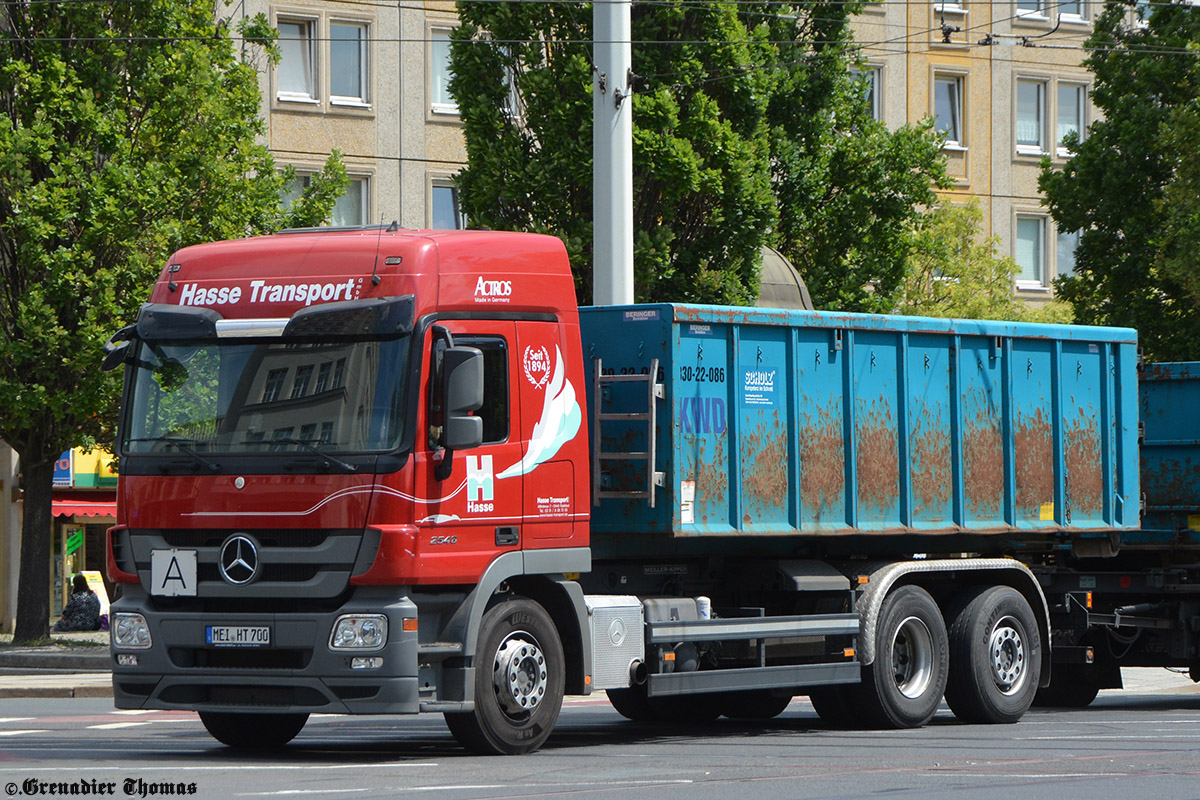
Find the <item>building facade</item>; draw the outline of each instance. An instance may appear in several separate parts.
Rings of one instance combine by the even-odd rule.
[[[947,138],[944,150],[955,185],[943,195],[954,203],[976,198],[984,213],[986,235],[999,238],[999,254],[1013,256],[1021,270],[1015,277],[1017,295],[1032,302],[1050,298],[1054,277],[1072,272],[1078,235],[1057,231],[1036,185],[1044,156],[1060,167],[1069,158],[1062,141],[1070,132],[1082,137],[1097,113],[1088,96],[1093,78],[1082,63],[1086,55],[1083,44],[1104,4],[1085,0],[999,0],[995,2],[884,0],[868,4],[852,25],[873,90],[875,114],[892,128],[933,117]]]
[[[268,145],[279,165],[294,166],[298,175],[292,192],[297,196],[311,175],[320,170],[333,149],[340,150],[351,183],[333,210],[333,225],[387,224],[394,220],[407,229],[462,227],[452,176],[466,164],[466,151],[456,106],[448,93],[449,33],[458,22],[453,2],[384,4],[375,2],[330,2],[326,0],[247,0],[233,7],[234,23],[242,15],[264,14],[278,31],[281,60],[273,66],[262,59],[259,70]]]

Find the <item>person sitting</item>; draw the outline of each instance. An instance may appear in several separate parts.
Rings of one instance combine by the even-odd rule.
[[[75,574],[72,583],[72,595],[67,605],[63,610],[61,619],[52,627],[53,632],[95,631],[100,629],[100,602],[98,597],[88,586],[86,578],[81,574]]]

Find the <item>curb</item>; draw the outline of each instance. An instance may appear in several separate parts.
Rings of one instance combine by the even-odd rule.
[[[33,669],[37,670],[48,669],[95,672],[111,672],[112,657],[107,648],[93,652],[68,652],[24,651],[16,649],[5,651],[0,648],[0,668]]]
[[[0,687],[0,699],[19,698],[112,698],[113,694],[111,684],[107,685],[86,686],[4,687]]]

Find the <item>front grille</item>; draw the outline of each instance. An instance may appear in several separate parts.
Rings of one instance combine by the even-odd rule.
[[[298,707],[320,708],[330,705],[330,701],[317,690],[304,686],[215,685],[190,684],[166,687],[159,695],[159,699],[166,703],[185,705],[205,705],[239,707],[273,707],[290,709]]]
[[[170,530],[132,529],[124,532],[123,560],[134,567],[148,592],[154,596],[152,565],[154,551],[189,550],[196,553],[196,599],[203,601],[225,599],[273,601],[299,599],[319,602],[341,596],[349,587],[349,579],[356,569],[365,569],[374,557],[374,538],[366,548],[362,529],[289,530],[285,529],[244,530],[226,529]],[[220,574],[219,563],[222,545],[236,532],[254,541],[258,570],[253,579],[243,584],[229,583]]]

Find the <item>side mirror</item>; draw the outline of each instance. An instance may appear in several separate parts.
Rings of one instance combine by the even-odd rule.
[[[110,371],[125,363],[131,355],[130,342],[135,336],[136,326],[130,325],[116,332],[104,345],[104,357],[102,363],[102,371]]]
[[[463,450],[479,446],[482,441],[482,419],[469,413],[480,409],[483,399],[483,353],[475,347],[455,346],[446,349],[443,354],[442,370],[445,411],[444,445],[447,450]]]

